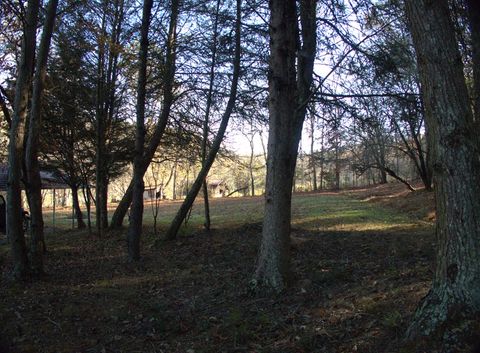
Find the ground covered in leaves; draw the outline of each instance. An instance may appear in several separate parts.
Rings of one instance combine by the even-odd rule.
[[[0,297],[0,352],[180,352],[185,353],[230,352],[411,352],[401,341],[416,304],[427,291],[432,277],[434,237],[432,224],[411,210],[405,212],[395,209],[395,201],[387,207],[381,203],[367,201],[375,189],[348,194],[326,193],[296,195],[294,200],[292,246],[294,281],[286,292],[273,296],[250,292],[250,284],[261,233],[262,197],[212,201],[214,230],[207,234],[193,224],[174,242],[162,242],[158,248],[152,246],[157,237],[147,224],[143,245],[143,257],[141,263],[129,263],[126,259],[124,232],[112,233],[102,240],[83,231],[65,230],[47,236],[46,277],[38,281],[18,284],[11,281],[7,273],[10,263],[7,244],[0,246],[2,273]],[[160,217],[164,208],[177,209],[178,202],[162,205]],[[427,196],[422,196],[425,203],[430,202]]]

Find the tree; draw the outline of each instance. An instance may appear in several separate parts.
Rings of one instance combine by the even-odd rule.
[[[466,0],[467,7],[467,11],[469,22],[471,34],[473,77],[474,84],[473,87],[474,115],[476,123],[477,129],[480,129],[480,5],[478,1],[472,0]]]
[[[209,131],[210,113],[212,105],[213,93],[213,89],[215,77],[215,70],[217,58],[218,27],[220,6],[221,2],[217,0],[215,15],[213,26],[212,40],[211,59],[208,88],[202,134],[201,159],[202,165],[206,163],[208,139]],[[202,184],[204,203],[204,208],[205,220],[204,225],[207,231],[209,231],[211,226],[210,211],[208,189],[206,176]]]
[[[108,226],[108,212],[107,208],[109,176],[109,164],[111,152],[109,140],[115,137],[112,126],[118,117],[118,100],[119,60],[121,52],[121,40],[124,33],[125,11],[125,5],[123,0],[117,0],[113,1],[103,0],[98,10],[101,17],[97,32],[97,49],[96,100],[95,122],[96,132],[96,148],[95,152],[96,160],[95,164],[96,170],[95,184],[96,216],[96,223],[98,234],[102,235]]]
[[[42,122],[42,131],[40,151],[43,167],[55,173],[71,188],[73,206],[79,230],[86,227],[78,196],[79,190],[83,187],[87,187],[86,183],[93,183],[91,175],[86,182],[83,175],[88,169],[94,173],[93,153],[91,153],[95,137],[93,129],[89,128],[91,119],[95,111],[94,105],[95,89],[94,85],[90,79],[94,70],[93,65],[89,65],[88,56],[90,47],[87,38],[87,33],[83,27],[80,14],[86,11],[85,7],[78,4],[59,16],[56,31],[55,50],[52,54],[48,71],[48,84],[45,92]]]
[[[426,113],[426,121],[432,141],[432,159],[437,211],[436,229],[437,243],[437,263],[432,288],[419,305],[407,333],[410,340],[420,336],[453,337],[460,341],[458,330],[468,333],[480,312],[480,292],[477,287],[480,280],[480,163],[478,157],[478,145],[473,127],[473,116],[463,72],[463,65],[455,37],[447,0],[438,1],[434,3],[426,0],[405,0],[405,7],[416,52],[422,92]]]
[[[171,7],[170,20],[168,34],[165,45],[165,60],[163,70],[163,95],[162,106],[158,121],[144,151],[142,166],[143,174],[146,172],[162,139],[170,116],[170,112],[175,98],[174,93],[177,50],[177,24],[180,7],[179,0],[171,0]],[[113,229],[120,228],[131,204],[133,191],[133,179],[112,216],[110,228]]]
[[[27,115],[30,87],[34,66],[34,62],[36,42],[36,33],[40,3],[38,0],[30,0],[27,7],[24,25],[24,29],[22,42],[21,59],[18,69],[18,75],[16,83],[12,122],[10,130],[10,138],[8,150],[8,165],[9,163],[7,194],[7,232],[11,240],[14,263],[13,276],[17,278],[25,278],[28,273],[27,249],[23,229],[23,221],[21,191],[21,175],[24,153],[25,124]]]
[[[236,99],[238,84],[240,73],[241,41],[241,0],[237,0],[236,5],[235,36],[235,50],[233,62],[233,70],[232,79],[228,101],[224,112],[222,116],[221,123],[214,140],[202,165],[201,169],[196,178],[180,208],[169,227],[166,234],[166,239],[171,240],[175,238],[181,225],[192,206],[195,199],[198,194],[221,146],[230,117],[233,111]]]
[[[301,36],[298,29],[296,1],[271,0],[269,4],[270,8],[270,49],[271,53],[269,67],[269,129],[267,171],[265,201],[265,214],[263,224],[261,247],[257,262],[253,283],[268,290],[281,291],[287,285],[290,269],[290,257],[289,252],[290,238],[291,200],[294,172],[298,148],[307,106],[311,93],[313,67],[316,50],[316,0],[300,0]]]
[[[43,273],[43,252],[46,251],[44,237],[44,226],[42,208],[41,180],[38,157],[38,149],[40,136],[41,122],[41,112],[42,98],[47,68],[47,62],[54,25],[58,0],[50,0],[48,5],[45,22],[39,46],[38,54],[36,60],[35,73],[33,81],[33,91],[31,101],[27,141],[25,153],[26,188],[30,212],[31,225],[30,260],[31,269],[34,273],[39,274]],[[43,249],[40,248],[43,243]]]
[[[145,137],[145,115],[146,93],[147,78],[148,38],[151,12],[153,0],[144,0],[139,53],[139,61],[137,92],[136,119],[137,119],[136,126],[135,154],[134,161],[132,201],[130,222],[127,237],[129,259],[135,261],[139,260],[140,256],[140,236],[142,232],[144,183],[143,179],[144,175],[143,166],[144,143]]]

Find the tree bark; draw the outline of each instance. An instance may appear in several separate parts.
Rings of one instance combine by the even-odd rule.
[[[278,292],[285,288],[290,279],[290,256],[289,251],[290,241],[291,199],[297,153],[307,106],[311,93],[312,76],[316,45],[316,0],[301,0],[300,5],[300,17],[302,28],[302,48],[296,47],[299,41],[296,8],[296,2],[292,0],[285,1],[273,0],[269,2],[271,14],[270,19],[270,49],[269,80],[269,129],[265,208],[261,246],[253,282],[255,286]],[[298,78],[295,68],[298,59]]]
[[[233,65],[233,73],[232,80],[228,102],[222,117],[219,129],[206,158],[204,163],[179,210],[173,220],[166,234],[165,238],[168,240],[174,240],[183,221],[191,208],[196,197],[214,161],[224,137],[226,129],[236,101],[237,90],[240,72],[241,38],[241,0],[237,0],[236,11],[235,38],[235,51]]]
[[[107,200],[104,198],[106,185],[105,154],[106,123],[105,110],[105,77],[104,68],[106,56],[103,41],[104,40],[99,38],[99,47],[97,67],[96,108],[96,120],[95,163],[95,189],[96,221],[96,225],[99,236],[102,235],[105,225],[105,218],[103,216],[107,211]],[[105,35],[106,27],[106,9],[104,9],[101,28],[101,36]]]
[[[164,85],[163,104],[159,119],[154,132],[145,150],[142,165],[143,176],[145,174],[152,160],[166,128],[174,98],[173,90],[176,67],[176,34],[177,22],[179,11],[179,0],[172,0],[171,9],[171,15],[169,28],[169,32],[166,45],[166,52],[165,77]],[[121,227],[132,201],[133,185],[133,178],[115,211],[111,220],[110,229],[117,229]]]
[[[147,73],[148,49],[149,44],[148,37],[153,0],[144,0],[143,9],[141,33],[139,57],[139,67],[137,88],[136,123],[135,157],[134,162],[133,178],[132,203],[130,217],[130,222],[127,237],[128,256],[131,261],[136,261],[140,259],[140,240],[142,232],[144,202],[143,204],[144,183],[143,178],[144,174],[143,167],[143,159],[145,135],[145,111],[146,95]]]
[[[27,10],[24,26],[24,32],[22,44],[21,58],[16,85],[13,111],[12,124],[10,131],[10,139],[8,149],[8,163],[9,167],[8,172],[7,195],[7,233],[11,242],[14,267],[13,270],[13,276],[18,279],[25,278],[29,271],[27,255],[27,249],[23,229],[22,199],[21,194],[22,167],[24,154],[25,123],[27,114],[29,94],[34,64],[36,40],[36,33],[40,3],[38,0],[29,0]]]
[[[41,179],[38,158],[38,148],[40,136],[41,124],[41,108],[48,56],[55,20],[58,0],[50,0],[48,6],[47,12],[36,61],[34,81],[33,82],[33,92],[31,100],[31,105],[28,136],[25,153],[26,179],[26,189],[30,211],[31,229],[30,233],[31,237],[30,246],[30,264],[32,272],[37,275],[43,273],[43,254],[45,250],[44,231],[44,225],[42,209]]]
[[[254,160],[255,156],[254,152],[254,135],[252,135],[250,141],[249,140],[250,145],[250,149],[249,168],[250,181],[251,197],[255,196],[255,187],[254,168]]]
[[[77,221],[77,227],[78,229],[82,229],[86,228],[86,225],[83,218],[83,214],[81,210],[79,201],[78,192],[78,185],[74,184],[71,188],[72,194],[72,201],[73,207]]]
[[[97,82],[96,141],[96,159],[95,163],[96,167],[95,203],[96,209],[96,224],[98,235],[102,237],[108,227],[108,189],[110,178],[109,171],[107,147],[108,133],[115,115],[115,107],[117,95],[118,69],[118,61],[120,53],[118,49],[122,32],[122,28],[125,14],[124,7],[124,0],[115,0],[113,18],[112,22],[108,23],[107,16],[109,1],[103,1],[103,14],[100,34],[98,40],[99,51],[98,56]],[[111,33],[108,33],[108,29],[111,29]]]
[[[420,336],[429,336],[446,333],[456,336],[455,325],[457,329],[480,313],[480,292],[477,287],[480,282],[480,163],[468,93],[463,73],[463,65],[455,37],[447,0],[433,2],[426,0],[405,0],[406,10],[417,56],[418,66],[426,112],[426,121],[432,148],[431,152],[437,211],[436,229],[437,243],[437,263],[432,288],[419,305],[407,333],[410,340]],[[468,330],[468,324],[463,326],[462,331]]]
[[[476,0],[467,0],[467,12],[470,24],[472,48],[472,56],[473,76],[474,84],[473,89],[474,111],[474,115],[477,131],[480,131],[480,3]]]
[[[82,188],[82,192],[84,199],[86,207],[87,213],[87,224],[89,235],[91,235],[92,231],[91,212],[91,202],[90,193],[91,195],[90,187],[87,180],[85,180],[85,184]]]
[[[209,77],[209,85],[207,97],[205,115],[203,125],[201,155],[202,166],[206,162],[208,138],[210,114],[213,92],[213,87],[215,75],[216,58],[217,46],[219,9],[221,1],[217,0],[215,19],[213,29],[212,42],[213,40]],[[202,185],[203,191],[205,220],[204,225],[207,231],[209,231],[211,226],[210,212],[208,188],[206,177],[205,178]]]
[[[312,175],[313,191],[317,191],[318,190],[317,179],[317,173],[315,155],[314,151],[315,139],[314,130],[315,132],[315,114],[312,113],[310,121],[310,160],[312,171]]]

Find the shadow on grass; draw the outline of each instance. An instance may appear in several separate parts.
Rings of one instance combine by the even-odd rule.
[[[126,259],[125,229],[102,239],[92,238],[85,232],[70,232],[52,237],[46,265],[49,276],[46,280],[31,284],[19,285],[3,280],[1,284],[5,294],[1,298],[0,320],[14,324],[0,327],[0,336],[8,338],[8,350],[25,352],[132,352],[246,352],[400,352],[401,337],[414,307],[427,288],[431,277],[433,232],[431,228],[418,226],[400,215],[386,224],[381,222],[392,214],[368,207],[355,209],[345,204],[346,198],[336,199],[331,195],[320,198],[308,195],[297,199],[292,238],[292,264],[296,282],[282,294],[271,297],[252,295],[248,290],[260,239],[261,225],[258,213],[245,225],[244,217],[259,211],[259,198],[253,198],[236,213],[233,202],[217,203],[228,213],[221,216],[231,220],[207,234],[194,223],[174,242],[163,242],[158,249],[149,247],[156,239],[150,231],[143,237],[143,259],[138,263],[129,263]]]

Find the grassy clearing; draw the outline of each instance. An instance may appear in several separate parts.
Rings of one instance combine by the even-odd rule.
[[[339,194],[304,194],[293,197],[292,263],[296,280],[286,292],[274,297],[252,295],[248,289],[260,238],[263,201],[261,197],[252,198],[212,200],[213,231],[207,235],[202,229],[202,204],[195,205],[188,223],[178,241],[162,243],[160,249],[153,249],[152,218],[147,204],[143,257],[139,265],[126,262],[124,232],[113,233],[103,240],[69,228],[68,214],[64,214],[64,228],[48,234],[49,253],[46,259],[47,277],[39,282],[20,284],[10,282],[6,274],[9,264],[8,256],[1,266],[4,275],[1,281],[0,320],[6,324],[0,327],[0,352],[233,352],[328,352],[405,352],[401,339],[413,309],[429,286],[433,257],[433,238],[431,225],[392,208]],[[161,231],[166,227],[179,206],[179,202],[161,203],[160,216]],[[61,225],[61,211],[57,216],[57,225]],[[8,252],[8,248],[2,244],[0,251]]]
[[[295,194],[292,201],[292,224],[295,228],[299,228],[308,231],[354,231],[383,230],[401,227],[412,227],[418,223],[406,214],[393,209],[379,206],[365,201],[334,193],[324,193],[320,194]],[[211,199],[211,220],[214,228],[235,228],[250,224],[261,222],[263,217],[263,197],[244,197],[246,198],[216,199]],[[181,235],[188,235],[202,230],[204,221],[203,200],[198,200],[194,204],[186,225],[181,231]],[[181,204],[181,201],[165,201],[159,204],[159,214],[157,220],[157,224],[160,229],[165,229],[170,223]],[[57,229],[63,230],[72,229],[71,210],[60,209],[56,211],[55,224]],[[153,212],[151,203],[145,204],[144,223],[147,229],[153,227]],[[51,229],[53,224],[52,213],[47,211],[45,219],[47,226]]]

